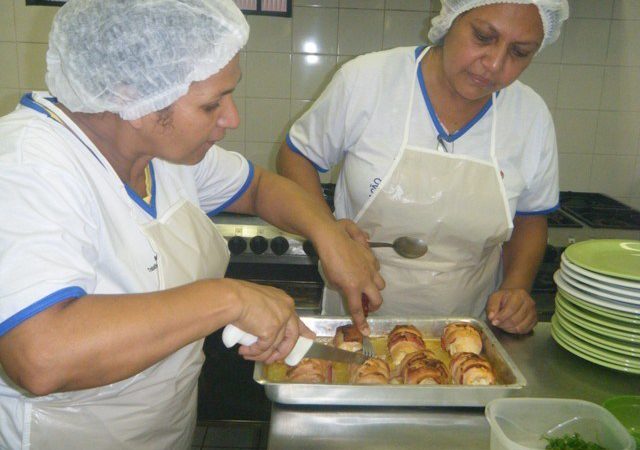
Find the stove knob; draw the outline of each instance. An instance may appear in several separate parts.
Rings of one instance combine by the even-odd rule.
[[[238,255],[242,253],[246,250],[247,246],[246,241],[242,237],[238,236],[234,236],[229,239],[228,244],[229,251],[234,255]]]
[[[279,236],[272,239],[270,243],[270,247],[274,254],[279,255],[283,255],[289,248],[289,243],[286,238],[282,237],[283,236]]]
[[[254,254],[258,254],[258,255],[263,253],[267,250],[268,246],[268,242],[267,239],[262,236],[255,236],[250,240],[249,245]]]
[[[316,257],[318,256],[316,251],[311,241],[307,240],[305,240],[303,244],[303,250],[305,254],[311,257]]]

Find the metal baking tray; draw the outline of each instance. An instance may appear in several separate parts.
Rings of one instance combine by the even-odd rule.
[[[258,383],[264,385],[266,396],[271,400],[278,403],[300,405],[407,406],[424,406],[477,407],[485,406],[490,400],[508,396],[527,385],[525,378],[486,324],[476,319],[464,317],[435,318],[431,317],[391,318],[387,317],[381,318],[369,317],[368,322],[371,328],[371,337],[387,335],[397,324],[413,324],[424,334],[425,338],[439,338],[445,326],[452,322],[466,322],[481,330],[483,338],[483,354],[492,364],[499,384],[488,386],[438,385],[363,385],[341,384],[315,384],[280,382],[272,382],[265,377],[263,363],[255,363],[253,378]],[[350,317],[314,316],[301,317],[306,325],[320,337],[333,337],[337,327],[351,323]]]

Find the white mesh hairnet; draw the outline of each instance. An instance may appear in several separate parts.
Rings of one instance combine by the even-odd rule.
[[[221,70],[245,44],[248,38],[249,27],[243,15],[232,0],[69,0],[59,11],[54,19],[49,38],[46,80],[49,91],[72,111],[92,113],[109,111],[119,114],[124,120],[132,120],[166,107],[186,93],[191,83],[205,79]]]
[[[567,0],[441,0],[442,6],[439,15],[433,18],[428,36],[432,42],[437,44],[441,43],[456,17],[462,13],[477,7],[491,4],[502,3],[535,4],[538,8],[542,21],[544,32],[544,37],[540,49],[554,42],[559,37],[562,23],[569,17],[569,6]]]

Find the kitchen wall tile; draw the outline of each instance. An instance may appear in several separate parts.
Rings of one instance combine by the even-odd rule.
[[[556,106],[560,108],[591,109],[598,109],[600,102],[600,98],[604,73],[604,68],[600,66],[574,65],[576,66],[563,65],[560,74],[560,81],[558,91],[558,98]]]
[[[385,5],[385,9],[390,10],[422,11],[426,12],[430,10],[430,0],[386,0]]]
[[[234,129],[227,129],[225,135],[225,141],[245,141],[246,119],[246,101],[245,97],[240,97],[233,94],[233,99],[239,114],[240,122],[238,128]]]
[[[337,54],[338,20],[338,9],[332,8],[297,7],[293,9],[293,51],[300,53],[308,53],[315,54],[319,53],[332,54]]]
[[[20,81],[20,87],[28,89],[35,89],[46,90],[45,78],[46,66],[46,58],[47,44],[18,43],[18,66]]]
[[[590,191],[603,193],[614,197],[619,196],[631,196],[632,192],[632,187],[635,175],[636,156],[620,156],[594,155],[592,166],[597,170],[592,170],[589,186]]]
[[[431,0],[431,11],[434,12],[439,13],[441,9],[441,4],[440,0]],[[388,1],[392,1],[394,0],[390,0]]]
[[[554,116],[554,122],[556,133],[559,153],[564,154],[572,154],[590,155],[594,152],[598,119],[598,111],[586,110],[578,110],[556,109]]]
[[[293,0],[293,6],[307,6],[328,7],[339,7],[339,0]]]
[[[276,172],[276,161],[277,153],[281,144],[279,143],[249,142],[246,143],[244,156],[256,165],[267,169],[273,172]]]
[[[292,50],[292,19],[279,17],[261,16],[250,15],[246,17],[250,27],[250,33],[246,48],[250,51],[283,52],[288,53]]]
[[[549,45],[536,54],[533,61],[539,63],[559,63],[562,61],[562,57],[563,45],[565,37],[564,31],[555,42]]]
[[[612,65],[635,66],[640,66],[640,45],[637,44],[640,42],[640,21],[622,20],[611,21],[611,31],[607,54],[607,64]]]
[[[345,54],[356,55],[380,50],[382,46],[384,11],[378,10],[340,9],[339,17],[338,38],[338,48],[339,54]]]
[[[631,191],[632,198],[628,199],[634,204],[630,205],[640,210],[640,156],[636,157],[636,161],[634,173],[634,178],[632,186]]]
[[[24,0],[14,0],[16,35],[18,42],[42,43],[47,43],[49,32],[53,18],[59,9],[59,7],[26,5]]]
[[[559,154],[559,170],[560,174],[559,179],[560,190],[585,191],[589,191],[589,180],[592,164],[592,155],[566,154]]]
[[[637,82],[640,80],[640,68],[634,67],[621,67],[607,66],[604,72],[604,81],[600,108],[604,110],[621,111],[640,111],[640,83]]]
[[[22,92],[17,89],[8,89],[0,88],[0,117],[7,114],[14,110],[19,102]]]
[[[598,19],[570,19],[566,22],[562,58],[562,62],[570,64],[602,64],[605,62],[608,42],[610,21]]]
[[[570,17],[575,18],[592,18],[611,19],[613,7],[614,0],[570,0]]]
[[[640,138],[640,113],[636,112],[625,112],[599,111],[595,152],[597,154],[620,155],[637,155]]]
[[[246,63],[247,59],[247,54],[244,50],[239,53],[239,60],[241,72],[242,76],[233,93],[234,97],[242,97],[246,95],[246,79],[245,81],[247,71],[247,67]]]
[[[384,21],[383,49],[387,49],[402,46],[412,46],[422,44],[427,42],[428,22],[428,17],[420,12],[410,11],[396,11],[395,10],[385,12]]]
[[[245,153],[245,143],[243,140],[242,142],[238,141],[230,141],[225,138],[226,139],[224,139],[218,143],[219,146],[229,151],[233,151],[244,155]]]
[[[0,11],[2,11],[2,14],[0,14],[0,41],[5,41],[14,42],[16,39],[16,35],[14,13],[14,0],[0,0]]]
[[[555,108],[557,102],[558,92],[558,88],[561,66],[557,64],[547,64],[531,63],[527,69],[520,75],[520,80],[532,88],[543,98],[550,109]]]
[[[292,63],[291,92],[291,98],[309,100],[317,98],[333,76],[336,66],[337,57],[333,55],[312,55],[294,54]]]
[[[291,95],[291,56],[287,53],[259,53],[247,52],[247,59],[246,82],[246,93],[247,97],[279,98],[284,98],[289,99]]]
[[[292,100],[290,106],[290,122],[291,124],[300,117],[301,117],[304,112],[313,104],[313,101],[305,100]],[[288,133],[288,129],[284,131]]]
[[[339,6],[342,8],[347,8],[370,9],[384,9],[385,5],[385,0],[340,0]]]
[[[640,2],[637,0],[614,0],[613,14],[612,15],[613,19],[640,20]]]
[[[263,99],[247,98],[245,106],[247,111],[246,116],[246,130],[245,134],[247,142],[281,142],[283,139],[290,123],[289,114],[290,101],[281,99]]]
[[[17,45],[13,42],[0,42],[0,66],[3,70],[0,70],[0,88],[7,88],[19,86],[18,55]]]

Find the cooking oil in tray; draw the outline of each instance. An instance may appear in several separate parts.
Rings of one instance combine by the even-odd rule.
[[[287,365],[281,362],[277,362],[265,366],[265,378],[271,382],[287,382],[286,377]],[[332,362],[332,372],[333,384],[349,384],[349,367],[348,363]],[[384,358],[389,364],[393,372],[394,366],[392,360],[387,348],[387,336],[371,337],[372,344],[377,355]],[[450,355],[441,348],[440,339],[434,338],[428,338],[424,340],[426,348],[434,352],[435,356],[443,362],[448,368],[450,360]],[[331,344],[332,338],[326,337],[318,337],[316,340],[325,344]]]

